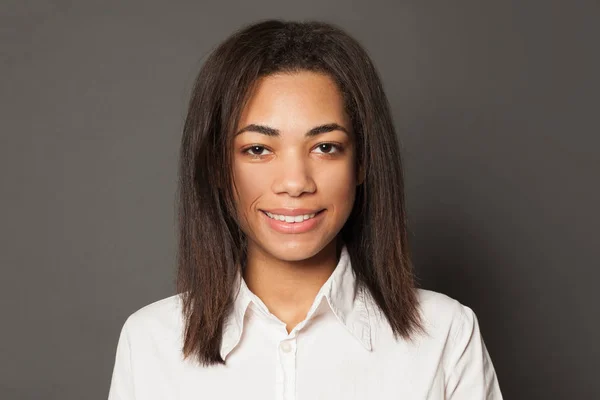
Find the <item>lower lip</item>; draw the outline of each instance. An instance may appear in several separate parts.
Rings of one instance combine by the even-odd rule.
[[[281,233],[292,234],[304,233],[309,231],[315,228],[321,221],[324,217],[325,211],[324,209],[312,218],[299,222],[288,223],[288,222],[277,220],[271,218],[263,212],[261,210],[261,214],[266,218],[268,223],[272,229],[276,231]]]

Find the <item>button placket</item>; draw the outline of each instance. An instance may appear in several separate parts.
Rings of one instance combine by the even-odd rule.
[[[279,353],[280,365],[282,373],[283,385],[281,392],[281,398],[284,400],[295,400],[295,395],[296,367],[295,363],[296,355],[296,338],[288,339],[282,341],[279,346]]]
[[[285,353],[289,353],[292,349],[292,347],[289,342],[290,341],[283,341],[280,346],[281,350]]]

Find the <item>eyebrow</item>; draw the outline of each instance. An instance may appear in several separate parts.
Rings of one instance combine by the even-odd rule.
[[[238,131],[235,135],[236,136],[244,132],[255,132],[263,134],[269,136],[280,137],[280,131],[274,128],[268,126],[255,124],[251,124]],[[333,131],[338,130],[342,131],[349,135],[351,134],[342,126],[336,123],[329,123],[315,127],[308,131],[305,135],[307,137],[313,137],[325,133]]]

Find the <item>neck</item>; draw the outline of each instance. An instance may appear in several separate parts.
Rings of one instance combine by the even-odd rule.
[[[304,320],[318,292],[333,272],[338,262],[339,250],[335,239],[317,254],[310,258],[296,261],[282,260],[274,257],[256,246],[249,246],[243,276],[248,288],[264,302],[270,312],[286,324],[289,333],[296,324]]]

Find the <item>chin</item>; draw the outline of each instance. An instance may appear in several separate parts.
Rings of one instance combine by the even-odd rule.
[[[312,258],[325,248],[329,242],[317,243],[311,242],[287,241],[283,241],[278,245],[265,246],[264,249],[267,253],[280,260],[289,262],[306,260]]]
[[[272,254],[281,260],[288,261],[300,261],[308,259],[312,257],[317,254],[322,249],[317,246],[306,244],[300,244],[296,243],[290,244],[285,244],[285,243],[281,246],[277,246],[273,250]]]

